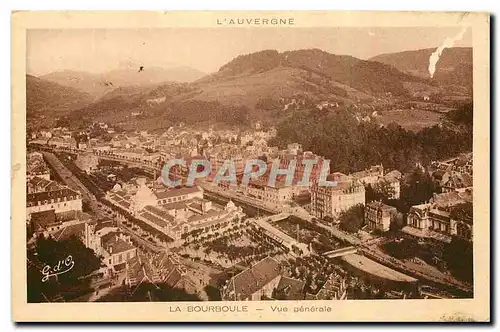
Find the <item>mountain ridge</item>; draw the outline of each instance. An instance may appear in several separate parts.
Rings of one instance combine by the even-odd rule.
[[[167,82],[177,81],[182,82],[191,82],[200,78],[206,74],[198,70],[185,66],[170,67],[166,69],[161,67],[153,66],[151,67],[125,68],[118,68],[102,73],[91,73],[83,71],[66,70],[54,72],[40,76],[40,78],[65,86],[71,87],[87,93],[93,96],[96,100],[115,89],[124,86],[155,85]]]

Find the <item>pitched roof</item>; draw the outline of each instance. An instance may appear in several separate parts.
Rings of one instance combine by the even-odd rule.
[[[102,246],[105,250],[109,252],[107,248],[112,248],[112,252],[109,253],[112,254],[128,251],[135,248],[133,245],[127,242],[119,237],[120,232],[111,232],[102,236],[101,239]]]
[[[149,205],[148,205],[143,208],[144,212],[149,212],[147,213],[152,214],[164,220],[165,221],[173,221],[174,219],[174,217],[167,212],[167,211],[157,207]]]
[[[56,202],[58,198],[63,199],[65,196],[68,200],[70,196],[73,196],[73,199],[77,199],[76,195],[80,195],[79,193],[67,187],[64,187],[64,188],[56,190],[43,192],[33,193],[27,195],[27,203],[35,203],[39,201],[44,201],[46,200],[50,202],[53,198]]]
[[[175,197],[185,195],[198,192],[201,192],[201,189],[196,186],[191,186],[193,187],[186,187],[176,188],[164,191],[154,193],[158,199],[160,199]]]
[[[304,292],[305,282],[303,281],[284,276],[282,276],[276,289],[276,293],[275,298],[279,300],[300,300],[304,299]]]
[[[380,209],[384,211],[397,211],[397,209],[395,207],[385,204],[380,201],[373,201],[365,204],[367,205],[365,206],[370,207],[376,209]]]
[[[266,257],[251,267],[243,271],[231,279],[227,292],[229,299],[236,300],[244,300],[249,298],[255,293],[261,289],[267,284],[280,275],[280,270],[279,263],[271,257]]]
[[[51,224],[55,224],[56,222],[56,217],[55,210],[46,210],[48,211],[35,212],[31,214],[31,221],[35,227],[39,227],[44,228],[49,225]]]
[[[165,227],[164,228],[168,226],[168,223],[164,220],[146,211],[145,211],[140,214],[140,216],[143,218],[161,227]]]
[[[67,226],[53,234],[53,237],[58,241],[67,239],[74,235],[78,237],[79,237],[84,233],[85,229],[85,223],[78,223],[80,224],[76,224],[68,226]]]

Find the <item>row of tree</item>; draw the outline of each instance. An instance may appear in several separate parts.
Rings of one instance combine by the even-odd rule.
[[[296,111],[286,119],[279,123],[277,130],[277,137],[269,143],[285,149],[287,143],[294,142],[302,144],[303,148],[314,152],[331,160],[331,169],[337,171],[348,173],[368,168],[372,165],[383,164],[385,168],[406,171],[413,169],[416,163],[428,164],[434,160],[439,160],[454,156],[459,153],[472,150],[472,104],[467,104],[449,113],[444,123],[415,132],[406,130],[398,124],[392,123],[387,126],[381,127],[377,124],[372,122],[358,122],[351,112],[346,110],[342,112],[322,112],[318,110],[304,111]]]

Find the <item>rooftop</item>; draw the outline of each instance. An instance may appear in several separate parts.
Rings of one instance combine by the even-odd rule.
[[[266,257],[251,267],[243,271],[231,279],[228,291],[230,299],[239,300],[244,300],[250,298],[251,295],[263,288],[267,284],[280,275],[279,263],[271,257]]]
[[[42,192],[27,194],[27,203],[35,204],[39,201],[43,201],[47,200],[49,203],[53,198],[56,202],[58,198],[62,200],[65,196],[68,201],[71,196],[75,199],[81,194],[67,187],[65,187],[60,189],[51,191]]]
[[[113,254],[124,252],[134,249],[136,248],[131,244],[119,237],[121,233],[117,232],[111,232],[102,236],[101,240],[102,246],[108,253]],[[109,252],[109,248],[111,248],[113,252]]]
[[[191,186],[193,187],[187,187],[175,188],[164,191],[156,192],[155,194],[158,199],[161,199],[175,197],[194,193],[198,192],[202,192],[202,190],[196,186]]]

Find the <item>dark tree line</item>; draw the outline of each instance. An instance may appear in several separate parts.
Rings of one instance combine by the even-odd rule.
[[[340,214],[340,222],[339,227],[343,230],[352,233],[354,233],[361,229],[365,225],[364,218],[364,207],[362,204],[358,204],[353,206]]]
[[[298,111],[280,123],[277,129],[277,137],[270,143],[284,148],[288,142],[299,142],[306,150],[310,150],[331,160],[331,170],[349,173],[370,167],[369,166],[382,163],[386,169],[397,169],[404,172],[412,170],[418,161],[425,165],[434,160],[438,160],[454,156],[459,153],[472,150],[472,104],[467,104],[449,113],[443,124],[423,129],[417,133],[409,131],[394,123],[381,127],[377,123],[367,122],[358,122],[349,110],[339,112],[322,112],[317,110],[305,111]]]
[[[90,279],[86,277],[98,269],[101,264],[100,260],[91,249],[87,248],[79,239],[73,236],[66,240],[59,241],[41,236],[37,240],[35,250],[28,250],[27,277],[27,294],[28,302],[41,302],[52,301],[58,297],[68,301],[93,291],[90,285]],[[59,266],[59,271],[64,271],[70,267],[64,263],[70,254],[72,257],[65,262],[73,261],[74,265],[69,271],[43,281],[44,276],[43,271],[44,267],[50,266],[50,271]]]
[[[209,101],[189,100],[184,102],[174,103],[171,105],[170,110],[165,113],[166,118],[173,123],[183,122],[187,124],[195,124],[209,121],[213,121],[230,125],[249,125],[249,109],[244,106],[227,106],[215,101]]]

